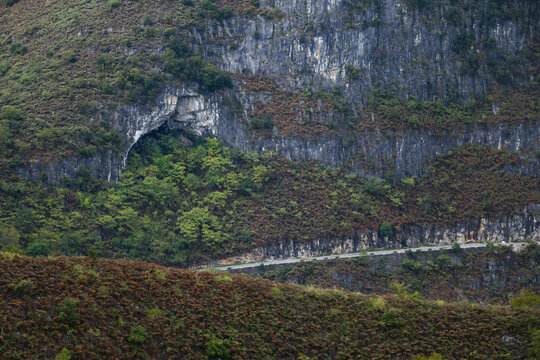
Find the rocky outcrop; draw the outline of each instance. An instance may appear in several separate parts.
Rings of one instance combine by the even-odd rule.
[[[241,255],[220,260],[219,264],[228,264],[238,262],[254,262],[269,259],[281,259],[303,257],[311,257],[332,254],[341,254],[357,252],[369,248],[387,248],[392,249],[404,247],[413,247],[423,244],[444,245],[456,243],[475,242],[518,242],[529,238],[536,241],[540,241],[540,205],[532,205],[515,214],[495,219],[490,219],[482,217],[458,224],[454,226],[442,227],[426,224],[405,225],[391,237],[384,237],[375,230],[357,230],[350,236],[345,238],[315,239],[311,241],[303,242],[288,239],[284,239]]]
[[[275,80],[284,88],[301,89],[307,86],[322,87],[344,85],[348,96],[356,103],[365,103],[373,87],[390,88],[403,97],[414,96],[423,100],[454,97],[463,101],[474,94],[484,94],[494,79],[485,61],[480,61],[479,68],[472,72],[461,69],[464,59],[457,55],[459,36],[468,36],[462,49],[485,57],[488,50],[496,50],[506,56],[512,56],[529,45],[540,28],[540,15],[538,3],[527,1],[517,1],[512,4],[514,16],[497,15],[493,5],[486,0],[472,2],[465,8],[447,1],[428,1],[429,5],[422,9],[405,0],[344,1],[336,0],[261,0],[261,7],[273,10],[273,16],[238,17],[208,26],[202,31],[193,30],[193,34],[205,55],[226,70],[235,73],[263,74]],[[354,66],[360,71],[353,81],[347,76],[347,66]]]

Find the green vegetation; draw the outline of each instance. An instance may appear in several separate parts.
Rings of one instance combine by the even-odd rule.
[[[391,237],[393,234],[393,229],[390,223],[386,222],[385,222],[380,226],[379,230],[380,234],[385,237]]]
[[[214,139],[192,139],[194,146],[183,146],[178,139],[183,134],[176,131],[166,134],[155,134],[141,140],[132,150],[125,173],[116,185],[92,179],[83,169],[75,181],[67,181],[63,187],[49,188],[13,177],[0,182],[0,246],[15,252],[22,248],[31,256],[55,254],[137,258],[164,264],[186,265],[237,253],[287,238],[303,241],[317,238],[349,236],[356,229],[378,229],[381,235],[391,237],[402,225],[414,223],[453,224],[484,214],[495,217],[539,200],[538,183],[535,179],[505,173],[504,168],[521,162],[517,156],[501,151],[469,145],[443,157],[433,164],[424,178],[393,183],[391,178],[364,180],[339,171],[322,168],[313,163],[304,164],[289,162],[270,153],[263,156],[242,153],[222,146]]]
[[[111,358],[134,359],[148,358],[225,359],[308,358],[312,359],[391,358],[409,358],[439,353],[450,359],[477,358],[501,359],[534,356],[538,342],[533,329],[540,329],[540,312],[536,309],[520,310],[509,307],[477,306],[454,303],[439,303],[416,298],[399,296],[373,297],[354,293],[278,284],[264,280],[232,275],[233,283],[215,281],[218,274],[163,268],[146,263],[80,258],[44,258],[10,257],[0,254],[0,266],[3,271],[0,283],[1,353],[3,359],[37,358],[80,359]],[[35,295],[19,298],[9,290],[9,285],[25,279],[31,279],[36,286]],[[90,283],[72,277],[75,266],[97,272],[96,283]],[[59,309],[77,315],[78,321],[65,328],[63,319],[56,315]],[[148,318],[147,311],[160,308],[163,316]],[[505,343],[500,340],[505,335],[520,339],[520,343]],[[157,269],[166,274],[165,280],[158,278]]]
[[[214,65],[205,60],[198,54],[185,42],[173,37],[169,42],[167,48],[164,58],[164,66],[166,71],[184,81],[194,81],[199,83],[201,91],[214,91],[226,87],[232,87],[232,82],[228,73],[220,70]]]
[[[31,296],[35,288],[34,284],[30,280],[24,279],[22,280],[21,280],[17,283],[12,285],[12,289],[15,295],[19,297],[27,296]]]
[[[141,325],[137,325],[132,327],[128,341],[133,344],[136,344],[140,345],[144,343],[146,341],[147,333],[146,329]]]
[[[515,308],[540,308],[540,296],[531,291],[532,290],[521,289],[521,296],[516,297],[510,300],[510,304]]]
[[[71,360],[71,353],[67,348],[63,348],[61,352],[57,355],[56,354],[55,360]]]

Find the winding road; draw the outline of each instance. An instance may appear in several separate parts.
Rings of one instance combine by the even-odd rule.
[[[435,251],[452,249],[453,245],[441,245],[437,246],[426,246],[411,248],[407,248],[384,250],[368,251],[335,255],[331,255],[301,258],[293,258],[273,260],[267,260],[259,262],[235,265],[226,265],[215,267],[204,268],[199,270],[215,270],[224,271],[250,268],[262,266],[290,264],[302,262],[353,258],[365,256],[376,256],[406,253],[408,251],[416,252],[429,251]],[[460,244],[460,249],[477,248],[481,248],[486,247],[488,243],[482,242],[484,243],[472,243]],[[515,243],[503,243],[493,243],[494,245],[507,246],[512,246],[516,249],[520,249],[528,244],[523,242]]]

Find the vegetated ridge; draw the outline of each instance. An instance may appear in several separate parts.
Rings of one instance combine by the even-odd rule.
[[[238,359],[242,358],[319,359],[409,359],[414,355],[444,354],[447,359],[470,358],[485,359],[534,358],[538,353],[539,310],[531,306],[525,310],[496,306],[478,306],[422,300],[406,295],[380,297],[280,284],[241,276],[171,269],[145,263],[85,258],[29,258],[6,253],[0,253],[0,300],[0,351],[5,359],[35,358],[80,359],[105,358],[133,358]]]

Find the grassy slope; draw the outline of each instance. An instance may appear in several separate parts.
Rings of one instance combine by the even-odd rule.
[[[139,262],[92,260],[88,258],[36,258],[14,257],[1,254],[0,259],[0,352],[4,359],[35,358],[52,358],[66,348],[74,358],[220,358],[210,355],[220,353],[222,358],[229,358],[336,359],[408,359],[414,354],[431,354],[434,350],[449,359],[498,359],[515,358],[526,355],[532,330],[540,328],[540,314],[537,310],[519,311],[504,307],[443,304],[403,297],[370,297],[354,293],[309,289],[238,276],[170,269]],[[505,335],[519,337],[520,343],[504,344],[500,339]]]

